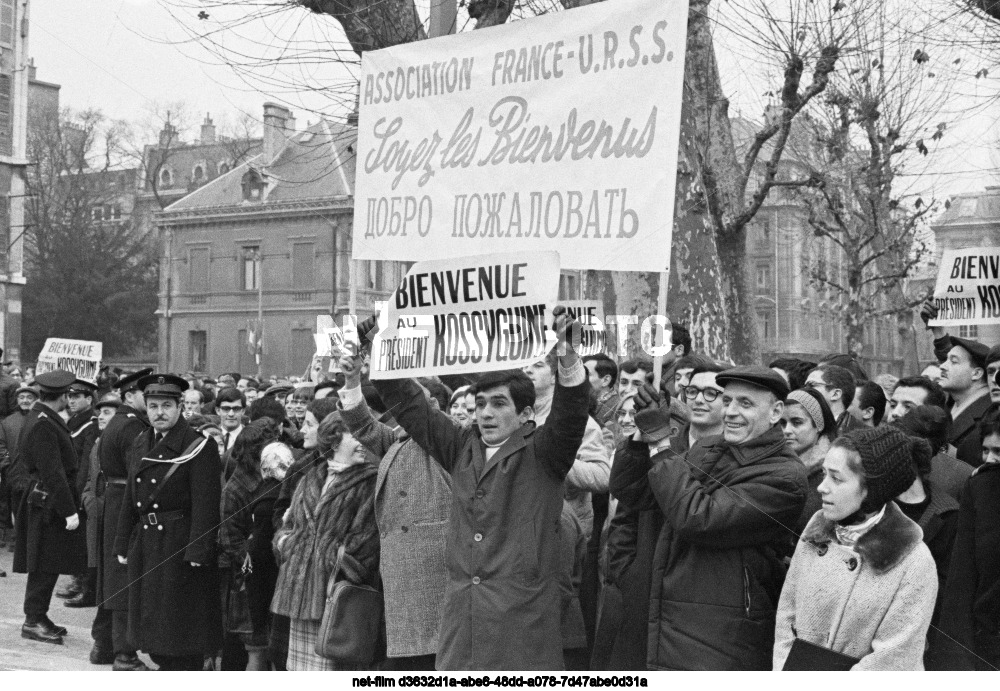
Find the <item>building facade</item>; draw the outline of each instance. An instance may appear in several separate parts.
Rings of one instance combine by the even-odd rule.
[[[159,321],[159,365],[164,371],[224,372],[255,372],[257,368],[248,346],[248,324],[263,312],[262,370],[265,374],[304,375],[315,349],[316,316],[333,314],[338,323],[343,315],[353,311],[361,318],[374,313],[400,281],[406,267],[397,262],[351,261],[356,128],[321,121],[297,133],[288,110],[273,104],[265,104],[263,151],[179,200],[155,217],[162,249]]]
[[[24,283],[25,179],[27,160],[27,138],[29,93],[52,94],[52,89],[35,89],[29,85],[29,72],[34,72],[28,57],[28,17],[29,3],[25,0],[0,0],[0,311],[0,345],[4,350],[4,360],[20,360],[22,297]]]

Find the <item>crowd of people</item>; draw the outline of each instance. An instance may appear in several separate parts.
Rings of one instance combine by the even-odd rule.
[[[0,527],[13,531],[14,571],[27,573],[22,636],[30,641],[61,644],[68,632],[48,617],[59,574],[73,576],[59,595],[68,607],[95,607],[90,662],[123,671],[147,670],[140,651],[163,670],[834,670],[996,670],[1000,666],[1000,349],[933,329],[938,363],[914,374],[870,378],[854,356],[833,354],[817,362],[786,358],[764,363],[721,363],[693,352],[687,330],[676,324],[663,362],[576,354],[572,318],[556,307],[557,350],[526,368],[438,377],[369,380],[364,353],[376,328],[373,319],[359,325],[361,352],[340,357],[338,374],[318,384],[224,374],[215,379],[141,372],[104,375],[96,386],[57,369],[0,389],[7,414],[0,424]],[[347,620],[341,598],[355,597],[366,606],[364,619]]]

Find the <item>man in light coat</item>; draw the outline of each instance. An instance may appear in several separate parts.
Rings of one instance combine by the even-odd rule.
[[[559,670],[564,666],[560,625],[560,529],[565,477],[572,467],[587,424],[589,388],[586,371],[573,347],[568,343],[559,359],[558,376],[549,420],[539,428],[531,420],[535,396],[532,382],[520,369],[485,373],[476,386],[476,426],[458,429],[448,415],[430,405],[419,386],[411,380],[384,380],[372,382],[398,422],[452,477],[454,497],[449,527],[448,581],[436,664],[439,670]],[[559,342],[563,344],[572,321],[560,305],[553,310]],[[359,333],[367,335],[371,327],[359,327]]]
[[[338,393],[343,408],[342,417],[355,437],[373,454],[381,458],[375,488],[375,511],[380,537],[380,565],[385,599],[388,669],[395,671],[434,671],[438,646],[441,615],[447,581],[446,560],[447,533],[452,501],[452,478],[402,428],[395,429],[374,418],[362,395],[361,384],[362,358],[344,356],[339,364],[345,375],[345,385]],[[440,403],[422,386],[429,405],[440,411]]]

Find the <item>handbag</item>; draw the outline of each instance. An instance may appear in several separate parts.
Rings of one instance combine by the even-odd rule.
[[[384,599],[381,590],[368,586],[353,584],[345,580],[338,580],[345,549],[342,544],[338,550],[337,559],[327,587],[327,596],[323,615],[315,646],[315,654],[325,658],[358,665],[371,665],[375,659],[384,613]]]
[[[225,611],[226,617],[226,632],[241,634],[253,634],[253,627],[249,605],[249,601],[246,582],[248,574],[247,568],[237,570],[233,568],[230,575],[230,579],[226,593]]]
[[[802,639],[796,638],[793,643],[788,656],[783,667],[783,671],[849,671],[860,659],[840,653],[806,641]]]

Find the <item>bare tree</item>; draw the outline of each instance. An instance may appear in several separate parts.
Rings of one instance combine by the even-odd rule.
[[[848,351],[862,357],[865,327],[880,318],[903,314],[919,303],[923,296],[905,296],[905,281],[927,257],[930,249],[920,237],[928,216],[938,208],[904,185],[903,173],[920,168],[931,149],[945,134],[947,123],[937,121],[949,93],[935,84],[932,57],[922,50],[910,51],[898,37],[902,26],[897,19],[890,23],[883,11],[859,28],[860,48],[845,59],[844,68],[834,77],[821,107],[814,108],[818,122],[814,130],[815,155],[801,160],[810,164],[808,173],[783,185],[796,186],[809,211],[808,222],[817,241],[813,245],[830,244],[843,256],[840,270],[825,260],[822,251],[810,253],[820,258],[811,262],[808,271],[812,284],[842,306]]]
[[[93,110],[75,114],[64,110],[60,118],[36,123],[29,135],[26,214],[28,225],[25,247],[28,280],[24,290],[23,346],[26,353],[38,353],[46,337],[55,336],[103,341],[106,355],[118,356],[153,347],[156,334],[156,288],[155,257],[144,237],[133,229],[117,207],[130,193],[127,172],[112,168],[113,153],[119,145],[120,127]]]

